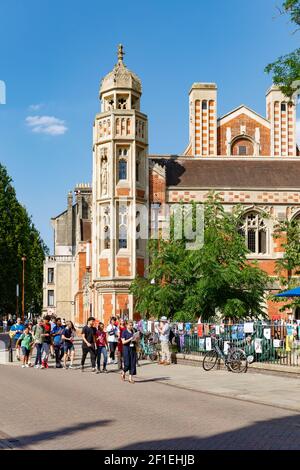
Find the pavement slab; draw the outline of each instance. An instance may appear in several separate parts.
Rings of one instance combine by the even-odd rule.
[[[109,366],[110,373],[97,375],[92,373],[89,368],[84,371],[49,368],[48,370],[32,369],[23,369],[19,366],[0,365],[0,394],[2,406],[0,417],[0,448],[10,439],[14,448],[47,449],[155,449],[159,450],[234,449],[300,449],[300,411],[298,396],[300,383],[298,379],[257,374],[234,374],[220,370],[206,372],[200,368],[183,365],[161,366],[144,361],[138,369],[137,383],[122,382],[116,366]]]

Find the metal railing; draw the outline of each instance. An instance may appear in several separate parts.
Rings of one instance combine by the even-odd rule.
[[[176,351],[189,355],[204,355],[211,347],[211,338],[215,337],[220,339],[225,353],[228,346],[228,342],[233,343],[236,347],[240,347],[244,349],[247,355],[252,355],[255,362],[270,363],[291,366],[300,366],[300,324],[287,323],[283,325],[274,323],[267,323],[265,324],[261,323],[253,323],[253,332],[246,332],[244,323],[229,325],[202,324],[198,332],[198,325],[191,325],[188,331],[184,330],[180,331],[177,324],[175,329],[176,333],[172,342]]]

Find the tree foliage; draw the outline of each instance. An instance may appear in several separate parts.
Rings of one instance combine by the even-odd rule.
[[[286,220],[281,222],[276,225],[274,232],[274,238],[281,240],[281,245],[284,252],[283,257],[276,261],[276,270],[280,284],[286,289],[292,289],[300,284],[299,278],[300,272],[300,220],[298,219]],[[282,311],[293,308],[300,307],[300,299],[294,298],[288,298],[286,304],[279,309]],[[273,297],[273,300],[278,301],[282,301],[284,298]]]
[[[280,57],[274,62],[269,64],[264,70],[268,73],[272,73],[273,77],[273,83],[279,86],[281,90],[287,97],[291,99],[294,93],[298,91],[300,87],[299,83],[300,79],[300,48],[297,48],[296,50],[286,55]],[[291,22],[300,27],[300,0],[285,0],[283,4],[283,13],[290,15]]]
[[[242,212],[239,206],[232,212],[226,212],[219,198],[211,193],[204,205],[204,245],[198,250],[187,250],[184,238],[176,241],[172,235],[170,240],[150,240],[149,245],[149,254],[150,262],[146,278],[137,278],[132,285],[131,289],[136,299],[136,310],[146,317],[165,315],[179,321],[192,321],[201,316],[202,320],[207,320],[213,317],[218,313],[222,316],[228,318],[252,318],[264,316],[262,305],[267,276],[257,265],[248,262],[244,238],[240,235],[238,230],[241,225]]]
[[[16,285],[20,284],[20,294],[21,296],[22,274],[22,256],[26,255],[25,274],[25,312],[28,312],[31,307],[37,313],[41,311],[42,303],[43,262],[47,249],[26,210],[18,201],[10,178],[4,166],[0,165],[0,313],[16,313]]]

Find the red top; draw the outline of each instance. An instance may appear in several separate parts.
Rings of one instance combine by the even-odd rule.
[[[121,352],[122,352],[123,348],[122,339],[121,341],[123,331],[126,330],[126,327],[119,327],[119,332],[120,336],[118,340],[118,351]]]
[[[104,331],[97,330],[96,333],[96,345],[99,346],[107,346],[107,341],[106,332]]]

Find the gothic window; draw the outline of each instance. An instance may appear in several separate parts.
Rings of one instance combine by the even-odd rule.
[[[108,109],[109,110],[113,109],[114,104],[114,100],[112,99],[108,101],[109,106]]]
[[[119,157],[118,168],[119,180],[127,180],[127,156],[128,152],[126,148],[120,148],[119,151]]]
[[[119,210],[119,248],[127,248],[127,219],[128,209],[126,205],[120,205]]]
[[[266,224],[264,220],[259,213],[251,212],[245,216],[243,225],[240,228],[239,232],[245,239],[246,245],[249,250],[252,254],[267,254],[267,229]]]
[[[105,206],[103,212],[103,230],[104,232],[103,236],[104,242],[104,249],[110,249],[111,245],[110,223],[110,208],[109,206]]]
[[[203,101],[202,102],[202,110],[207,110],[207,101],[205,100]]]
[[[118,101],[118,109],[126,109],[127,105],[127,100],[123,98],[119,98]]]
[[[140,247],[140,228],[141,230],[140,223],[140,213],[138,210],[136,213],[136,225],[136,248],[139,249]]]
[[[140,180],[140,162],[138,159],[136,162],[136,181],[139,182]]]

